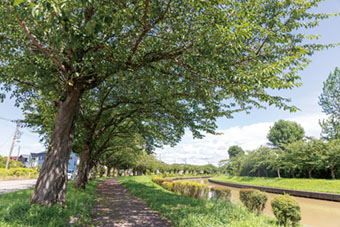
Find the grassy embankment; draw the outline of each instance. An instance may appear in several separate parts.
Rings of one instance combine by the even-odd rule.
[[[277,226],[274,219],[266,216],[259,216],[246,210],[246,209],[238,205],[234,205],[227,201],[193,199],[193,198],[173,193],[166,190],[152,182],[150,176],[140,176],[136,177],[122,177],[118,180],[123,186],[127,188],[136,196],[143,199],[154,210],[159,211],[162,215],[170,220],[173,226],[191,226],[189,227],[202,226],[216,227],[225,226],[231,227],[250,226]]]
[[[222,176],[217,176],[210,179],[221,181],[235,183],[252,185],[279,188],[284,188],[288,189],[299,190],[319,192],[336,193],[340,194],[340,180],[315,179],[283,178],[273,178],[255,177],[251,177],[229,176],[224,175]]]
[[[66,208],[64,209],[59,205],[48,207],[37,205],[30,205],[29,200],[32,193],[33,189],[29,189],[3,194],[0,195],[0,226],[35,226],[48,227],[67,226],[70,219],[78,218],[77,224],[84,224],[90,220],[89,214],[94,204],[96,192],[96,184],[99,179],[88,182],[86,190],[76,189],[72,188],[74,182],[72,181],[68,183],[68,189],[66,199]]]

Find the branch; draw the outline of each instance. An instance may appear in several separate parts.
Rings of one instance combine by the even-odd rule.
[[[49,48],[45,48],[41,43],[36,37],[36,36],[32,34],[26,25],[24,21],[20,20],[21,19],[17,16],[18,23],[21,25],[25,32],[29,37],[34,45],[40,50],[44,53],[56,64],[57,64],[58,68],[62,71],[66,73],[67,73],[67,71],[65,67],[56,57],[52,55],[48,49]],[[65,81],[67,79],[63,78],[61,78]]]

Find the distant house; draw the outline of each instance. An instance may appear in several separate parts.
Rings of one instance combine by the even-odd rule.
[[[18,159],[18,161],[19,161],[26,167],[30,167],[30,162],[29,164],[30,156],[31,155],[24,154],[22,155],[20,155]]]
[[[46,153],[48,152],[41,152],[39,153],[30,153],[30,158],[29,162],[31,168],[32,167],[42,166],[43,163],[46,157]]]

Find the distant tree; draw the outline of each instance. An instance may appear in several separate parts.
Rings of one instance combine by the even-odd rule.
[[[237,156],[241,154],[245,154],[244,150],[240,147],[236,145],[229,147],[228,151],[229,159]]]
[[[275,122],[274,126],[270,128],[269,132],[267,136],[268,140],[276,147],[283,149],[285,144],[286,145],[295,142],[302,139],[305,135],[304,128],[303,130],[302,126],[295,122],[288,121],[282,120],[277,121],[279,122]]]
[[[327,79],[323,84],[323,90],[319,98],[319,104],[322,108],[322,111],[330,117],[328,119],[320,121],[320,125],[322,129],[321,135],[324,139],[328,140],[333,139],[340,139],[340,68],[335,68],[334,72],[329,75]]]
[[[338,139],[336,140],[332,140],[327,143],[327,149],[325,149],[325,154],[323,157],[324,167],[330,170],[332,179],[334,179],[336,178],[335,174],[335,170],[340,164],[340,140]]]

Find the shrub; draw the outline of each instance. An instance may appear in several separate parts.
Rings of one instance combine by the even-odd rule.
[[[284,195],[280,195],[275,197],[271,202],[272,209],[275,216],[278,219],[279,223],[285,226],[292,225],[292,226],[296,226],[299,221],[301,220],[301,213],[299,204],[293,197],[286,194]]]
[[[35,169],[31,168],[16,168],[4,169],[0,168],[0,175],[1,177],[16,176],[26,176],[30,177],[36,175],[37,173],[37,171]]]
[[[208,185],[191,182],[187,182],[179,180],[177,180],[172,182],[171,189],[173,192],[185,195],[185,196],[189,196],[193,198],[205,198],[205,200],[208,196],[209,189]],[[169,186],[167,184],[163,183],[165,186],[164,188]]]
[[[215,186],[210,189],[211,190],[213,194],[213,198],[225,200],[230,200],[231,198],[231,190],[227,188],[219,186]]]
[[[153,176],[152,179],[153,182],[157,184],[162,186],[162,183],[165,182],[172,182],[172,179],[168,179],[159,177],[157,176]]]
[[[167,181],[163,182],[161,186],[165,189],[169,191],[172,191],[173,185],[173,183],[171,182],[165,182]]]
[[[9,164],[9,168],[22,168],[25,166],[22,163],[16,160],[10,160]],[[6,164],[8,158],[6,157],[1,157],[0,155],[0,168],[5,168]]]
[[[251,211],[255,212],[259,214],[262,212],[268,199],[266,194],[265,193],[258,190],[248,189],[241,189],[240,192],[240,199],[243,204]]]

